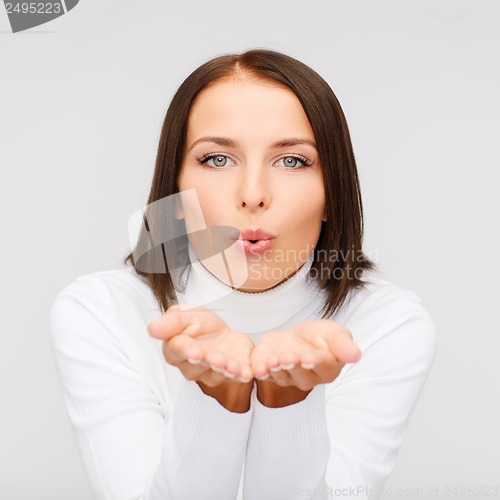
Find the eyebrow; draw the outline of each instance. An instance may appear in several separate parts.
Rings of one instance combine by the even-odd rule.
[[[191,151],[198,143],[205,142],[210,142],[226,147],[239,147],[238,143],[228,138],[218,137],[203,137],[193,142],[188,151]],[[307,139],[297,138],[289,138],[287,139],[283,139],[276,142],[270,147],[275,148],[280,148],[293,146],[301,144],[306,144],[318,149],[314,142]]]

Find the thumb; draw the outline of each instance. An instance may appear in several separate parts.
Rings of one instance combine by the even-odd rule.
[[[351,334],[342,330],[334,332],[329,335],[322,335],[322,333],[317,334],[322,338],[323,341],[327,343],[330,350],[337,359],[346,363],[355,362],[359,360],[361,356],[361,352],[358,346],[353,342]]]
[[[352,339],[352,335],[348,328],[332,320],[316,320],[312,322],[303,324],[308,330],[314,332],[312,336],[314,344],[319,348],[327,348],[337,359],[347,363],[358,361],[361,356],[361,351]]]
[[[317,319],[319,320],[307,321],[294,327],[299,333],[306,335],[310,335],[311,341],[318,349],[327,349],[340,361],[347,363],[352,363],[359,360],[361,356],[361,352],[352,339],[352,335],[348,328],[330,319]]]
[[[189,311],[182,312],[177,308],[169,308],[165,314],[149,323],[147,326],[147,331],[152,337],[165,340],[168,340],[177,335],[185,331],[190,327],[194,326],[192,320],[193,316]]]

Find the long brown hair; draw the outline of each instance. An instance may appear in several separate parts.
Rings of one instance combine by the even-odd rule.
[[[322,318],[328,318],[342,305],[351,289],[363,287],[367,282],[362,279],[364,271],[377,270],[376,264],[365,256],[362,250],[363,228],[363,209],[358,174],[347,123],[339,102],[327,82],[310,67],[290,56],[269,49],[252,49],[240,54],[231,54],[215,57],[194,70],[183,82],[173,97],[166,114],[161,133],[152,183],[147,205],[179,192],[177,184],[184,154],[188,118],[191,107],[198,94],[206,87],[220,78],[241,74],[277,82],[289,88],[299,100],[310,122],[316,141],[319,159],[323,170],[327,221],[323,222],[309,276],[313,276],[319,288],[326,292],[322,311]],[[165,312],[176,300],[174,286],[164,258],[164,272],[141,272],[131,252],[123,261],[133,265],[137,273],[145,277],[158,302],[161,311]],[[139,236],[138,246],[145,243],[146,234],[143,230]]]

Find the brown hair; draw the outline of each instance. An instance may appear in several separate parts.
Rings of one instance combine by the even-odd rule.
[[[298,98],[310,122],[316,141],[319,159],[323,169],[327,222],[323,222],[309,275],[314,276],[318,287],[326,292],[322,311],[322,318],[328,318],[342,305],[351,289],[363,287],[367,282],[360,279],[363,271],[378,269],[376,265],[362,253],[363,225],[363,212],[359,180],[353,150],[346,120],[339,102],[327,82],[310,67],[290,56],[269,49],[252,49],[240,54],[231,54],[215,57],[194,70],[181,85],[173,97],[166,114],[161,133],[152,183],[147,205],[179,192],[177,184],[184,154],[188,118],[191,107],[199,92],[220,78],[244,74],[250,77],[270,80],[288,87]],[[173,283],[164,257],[164,272],[154,273],[140,271],[131,252],[125,259],[125,263],[131,262],[137,273],[145,277],[163,313],[176,301]],[[147,236],[143,230],[139,236],[138,248]]]

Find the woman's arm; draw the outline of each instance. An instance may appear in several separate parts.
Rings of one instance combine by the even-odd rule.
[[[370,314],[354,320],[348,327],[354,332],[370,332],[359,345],[362,355],[358,362],[345,366],[343,371],[332,383],[317,385],[303,400],[291,405],[277,408],[269,408],[256,398],[245,466],[244,484],[245,500],[290,499],[302,496],[317,500],[349,495],[364,499],[376,499],[395,465],[399,447],[403,441],[409,420],[428,374],[436,347],[436,333],[432,320],[415,295],[398,300],[385,309],[381,320]]]
[[[187,380],[195,381],[203,392],[217,400],[223,407],[233,412],[244,413],[250,409],[250,396],[253,386],[253,374],[250,364],[250,355],[254,346],[247,335],[234,331],[214,312],[202,306],[191,307],[181,309],[178,304],[169,308],[164,315],[156,319],[148,325],[148,333],[154,337],[162,340],[162,351],[166,362],[178,369]]]
[[[249,411],[250,407],[250,400],[253,387],[253,381],[248,383],[228,382],[215,387],[211,387],[198,380],[197,384],[204,393],[218,401],[218,403],[231,412],[242,413]]]
[[[257,390],[254,396],[254,416],[250,433],[245,470],[245,499],[292,498],[305,495],[314,499],[325,499],[326,487],[325,476],[330,446],[327,428],[324,384],[336,379],[346,362],[357,361],[361,354],[348,329],[338,323],[327,320],[311,320],[297,325],[287,331],[271,331],[264,334],[259,340],[252,353],[251,361],[257,380]]]
[[[181,378],[179,393],[174,407],[167,408],[160,403],[149,381],[145,379],[121,343],[107,286],[99,277],[89,275],[78,279],[59,294],[51,309],[51,338],[56,365],[65,403],[86,472],[95,498],[101,500],[185,500],[189,498],[235,500],[239,483],[253,408],[243,413],[232,412],[204,393],[196,383]],[[128,328],[141,328],[140,324],[130,324]],[[142,325],[147,338],[146,326]]]
[[[359,363],[351,365],[337,385],[327,386],[327,425],[332,444],[326,479],[330,490],[356,491],[357,498],[378,499],[385,483],[395,467],[399,449],[405,438],[409,422],[430,370],[437,346],[437,336],[435,324],[415,293],[388,304],[384,320],[373,332],[362,346],[363,356]],[[352,324],[353,331],[358,329],[367,331],[370,326],[370,314]]]

